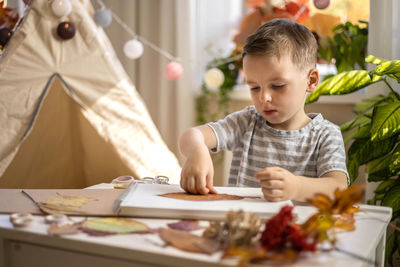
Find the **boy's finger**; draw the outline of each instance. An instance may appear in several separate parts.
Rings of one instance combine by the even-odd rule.
[[[197,176],[196,183],[196,189],[198,193],[203,194],[207,194],[209,193],[209,189],[206,186],[206,177],[202,176]]]
[[[282,189],[284,188],[284,184],[282,180],[272,179],[262,180],[261,178],[260,183],[262,188],[273,189]]]
[[[280,175],[270,175],[266,176],[262,175],[257,175],[256,178],[261,181],[276,180],[283,180],[283,177]]]
[[[180,184],[182,189],[186,191],[187,191],[187,177],[182,174],[181,175]]]
[[[187,182],[187,188],[190,193],[196,194],[197,192],[196,188],[195,181],[196,180],[194,176],[190,176]]]
[[[213,184],[213,176],[214,175],[210,174],[208,176],[207,174],[206,181],[206,185],[209,191],[209,193],[216,194],[218,194],[218,192],[214,189]]]
[[[262,191],[265,197],[269,199],[272,198],[279,198],[283,197],[283,191],[279,189],[267,189],[263,188]]]
[[[263,177],[266,178],[270,177],[272,173],[271,170],[270,170],[267,168],[264,169],[256,173],[255,176],[258,180],[259,179]]]

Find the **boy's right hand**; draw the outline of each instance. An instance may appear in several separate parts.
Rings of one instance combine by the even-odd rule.
[[[201,149],[195,153],[191,153],[191,154],[187,159],[182,168],[181,175],[180,185],[186,192],[195,194],[199,194],[218,193],[213,187],[213,180],[214,170],[212,161],[211,157],[207,148],[206,147],[203,149]]]

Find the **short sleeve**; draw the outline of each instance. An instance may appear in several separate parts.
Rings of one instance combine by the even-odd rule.
[[[347,171],[346,162],[346,154],[342,135],[339,127],[333,124],[329,123],[330,125],[325,128],[323,133],[320,137],[319,152],[317,158],[317,174],[319,178],[326,173],[332,171],[341,171],[346,174],[348,183],[349,183],[349,176]]]
[[[249,106],[244,109],[230,114],[223,119],[213,122],[207,124],[214,132],[216,136],[217,142],[217,147],[210,150],[213,152],[218,152],[222,150],[233,150],[234,147],[239,145],[245,132],[249,125],[252,118],[255,114],[254,107]]]

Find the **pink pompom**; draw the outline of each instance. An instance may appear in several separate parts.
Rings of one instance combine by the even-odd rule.
[[[184,70],[181,64],[177,62],[173,61],[169,63],[168,63],[165,68],[165,75],[168,80],[173,81],[174,81],[180,78],[180,77],[183,73]]]

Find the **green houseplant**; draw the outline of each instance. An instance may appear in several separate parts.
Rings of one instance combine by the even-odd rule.
[[[377,65],[372,71],[360,70],[353,70],[340,73],[322,82],[318,87],[307,99],[306,104],[316,101],[320,95],[342,95],[352,93],[378,82],[385,83],[390,91],[385,95],[379,95],[362,100],[355,105],[356,118],[342,125],[340,130],[351,133],[344,142],[352,142],[347,153],[347,165],[351,183],[357,178],[359,166],[365,165],[369,182],[380,182],[372,199],[367,202],[372,204],[392,207],[393,211],[392,223],[400,227],[400,101],[400,96],[389,84],[388,80],[394,80],[400,83],[400,60],[390,61],[372,56],[368,56],[364,61]],[[400,254],[400,232],[396,231],[388,237],[386,245],[386,261],[393,267],[393,257],[396,253]]]
[[[319,38],[319,46],[318,53],[319,57],[330,63],[334,58],[334,63],[337,69],[338,73],[345,71],[349,71],[357,68],[366,69],[364,58],[365,59],[368,40],[368,22],[359,20],[360,25],[349,22],[337,25],[332,30],[333,36],[322,36]]]

